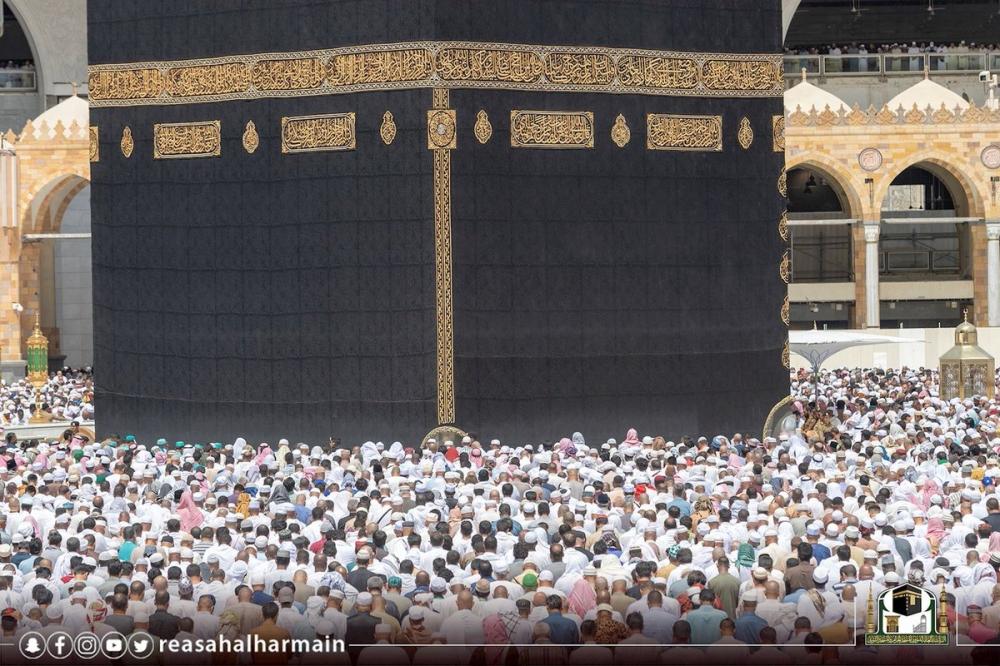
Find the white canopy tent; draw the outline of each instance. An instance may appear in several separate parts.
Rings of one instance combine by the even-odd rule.
[[[789,347],[791,351],[804,357],[812,366],[813,374],[817,373],[824,362],[833,355],[846,349],[859,346],[899,343],[924,343],[924,339],[915,339],[872,334],[854,330],[814,330],[790,331],[789,336]]]

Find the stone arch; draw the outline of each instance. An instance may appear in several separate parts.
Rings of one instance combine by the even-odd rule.
[[[14,16],[21,28],[31,50],[36,69],[36,74],[39,79],[38,83],[41,90],[41,79],[42,58],[40,58],[39,47],[35,38],[36,33],[29,21],[29,16],[22,11],[23,0],[5,0],[6,5]]]
[[[28,192],[25,196],[26,204],[22,217],[22,234],[43,233],[54,233],[59,230],[63,213],[73,197],[90,183],[88,176],[75,173],[68,173],[56,177],[40,187],[34,192]]]
[[[786,36],[794,15],[797,10],[801,0],[782,0],[782,37],[783,41]]]
[[[66,209],[79,192],[90,185],[89,173],[83,175],[72,172],[59,175],[40,186],[36,185],[22,194],[21,224],[20,235],[59,232]],[[42,306],[43,267],[41,243],[21,241],[18,262],[18,301],[28,311],[42,312],[43,330],[50,339],[50,349],[59,349],[58,329],[55,323],[55,313]],[[34,319],[30,317],[21,317],[20,328],[22,346],[30,335]],[[49,285],[49,278],[44,282]]]
[[[828,181],[840,200],[844,212],[849,218],[862,219],[864,209],[862,199],[853,184],[853,179],[851,173],[844,169],[834,157],[824,154],[808,153],[786,159],[786,171],[802,168],[807,168],[821,173]]]
[[[887,195],[891,184],[903,171],[911,167],[919,167],[925,169],[944,182],[956,206],[956,214],[960,217],[985,217],[985,198],[975,182],[966,175],[963,165],[956,156],[942,151],[935,150],[918,153],[903,161],[893,163],[892,168],[880,180],[875,195],[875,204],[880,210],[883,201]]]

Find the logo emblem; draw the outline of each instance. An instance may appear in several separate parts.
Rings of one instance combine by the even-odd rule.
[[[119,659],[125,655],[127,651],[127,643],[124,636],[117,632],[110,632],[101,637],[101,649],[104,655],[109,659],[114,660]]]
[[[948,641],[948,621],[945,606],[936,594],[924,588],[909,584],[883,590],[874,601],[869,594],[867,609],[865,641],[867,645],[946,645]]]
[[[85,660],[95,658],[100,652],[100,644],[96,635],[89,632],[85,632],[77,635],[74,646],[77,654],[80,658]]]
[[[47,648],[50,656],[56,659],[64,659],[68,657],[73,653],[74,643],[73,639],[65,632],[58,631],[51,634],[47,641]]]
[[[145,659],[153,655],[156,647],[153,637],[147,633],[143,632],[134,632],[127,638],[128,650],[136,659]]]
[[[38,659],[44,654],[46,645],[44,637],[40,633],[31,631],[22,635],[18,642],[18,648],[22,656],[28,659]]]

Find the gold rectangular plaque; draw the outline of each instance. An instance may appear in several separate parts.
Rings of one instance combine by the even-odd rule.
[[[89,126],[89,156],[90,162],[98,162],[100,157],[99,144],[99,128],[96,126]]]
[[[221,124],[219,120],[214,121],[181,123],[163,123],[154,125],[154,159],[175,159],[188,158],[215,157],[221,155]]]
[[[704,151],[722,151],[722,127],[721,116],[697,116],[662,114],[647,114],[647,148],[653,150]]]
[[[356,149],[355,116],[354,112],[347,113],[290,117],[282,117],[281,125],[282,153],[294,153],[324,151],[341,151]]]
[[[510,138],[512,147],[521,148],[542,148],[579,149],[594,148],[594,121],[592,112],[576,111],[571,112],[551,111],[512,110],[510,118]]]

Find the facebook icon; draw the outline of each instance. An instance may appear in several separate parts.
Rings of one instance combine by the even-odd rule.
[[[51,657],[55,659],[64,659],[70,656],[73,651],[73,640],[66,632],[54,632],[48,638],[46,646]]]

